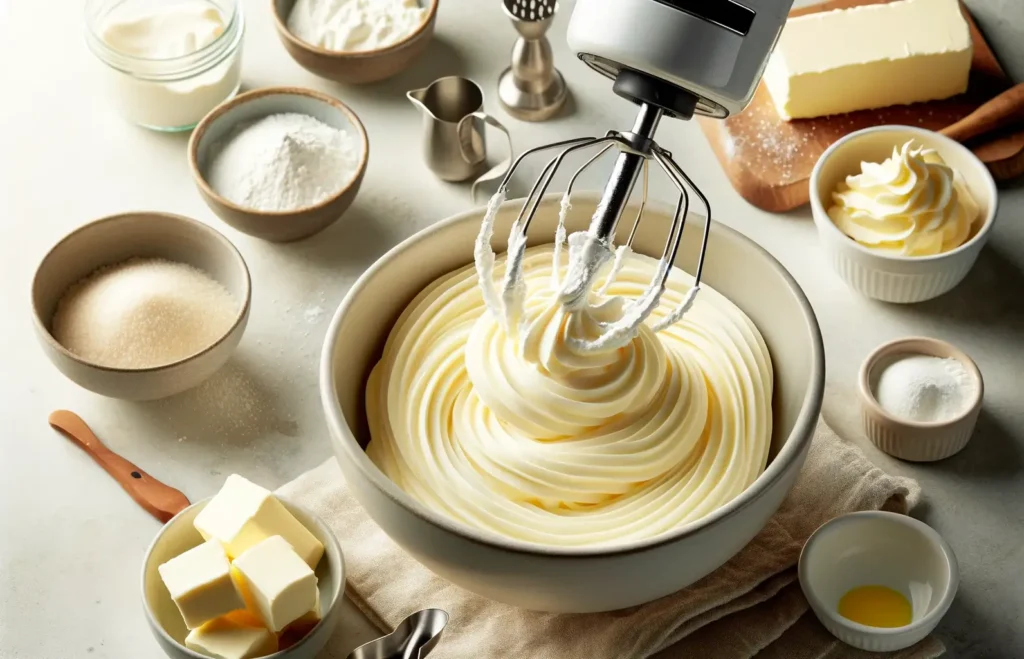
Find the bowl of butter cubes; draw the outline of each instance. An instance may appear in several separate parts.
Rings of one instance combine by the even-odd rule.
[[[313,659],[327,643],[336,625],[345,583],[344,559],[336,537],[320,518],[238,475],[230,475],[216,496],[189,506],[168,522],[150,545],[143,562],[142,580],[143,600],[148,622],[159,645],[172,659],[255,659],[263,656],[278,659]]]

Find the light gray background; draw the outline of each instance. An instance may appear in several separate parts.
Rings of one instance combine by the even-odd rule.
[[[323,461],[331,453],[317,393],[316,367],[326,323],[352,281],[390,245],[437,220],[470,207],[468,187],[439,183],[418,159],[419,117],[403,94],[442,75],[461,73],[480,81],[488,96],[487,108],[510,126],[517,149],[563,138],[629,127],[635,109],[612,94],[608,83],[571,57],[563,43],[572,1],[564,1],[551,34],[557,60],[573,91],[569,116],[534,126],[509,119],[495,103],[494,88],[515,36],[495,0],[442,0],[436,38],[424,59],[399,77],[377,86],[347,89],[316,79],[293,63],[276,40],[266,0],[244,0],[248,19],[244,71],[245,86],[302,85],[334,93],[358,112],[370,133],[370,168],[357,202],[338,225],[311,240],[286,246],[266,244],[225,227],[205,208],[193,188],[184,154],[187,137],[155,134],[124,124],[106,104],[94,82],[94,60],[83,44],[80,2],[0,1],[0,221],[6,232],[0,244],[0,374],[0,652],[0,656],[39,659],[156,657],[160,652],[145,625],[138,592],[141,556],[159,526],[83,453],[47,426],[46,415],[57,407],[76,410],[113,449],[196,500],[211,494],[234,471],[274,487]],[[920,479],[927,501],[919,514],[949,539],[961,560],[962,588],[939,632],[955,657],[1018,657],[1024,655],[1024,585],[1019,574],[1024,563],[1024,400],[1024,187],[1003,188],[997,227],[976,268],[957,290],[939,300],[911,307],[889,306],[856,297],[833,274],[820,254],[807,210],[774,216],[752,208],[732,190],[696,125],[667,121],[658,136],[712,199],[716,218],[743,231],[774,253],[800,281],[818,313],[827,348],[828,378],[824,415],[838,432],[857,441],[882,468]],[[232,364],[200,389],[160,403],[129,403],[99,398],[59,376],[34,343],[28,314],[30,277],[45,249],[80,223],[133,208],[171,211],[206,220],[226,233],[243,252],[252,271],[254,294],[250,327]],[[987,379],[986,407],[973,441],[961,455],[940,464],[917,466],[897,462],[867,446],[857,419],[854,376],[862,358],[882,341],[909,334],[926,334],[952,340],[974,356]],[[1018,80],[1024,77],[1023,10],[1020,0],[970,1],[1005,66]],[[342,657],[371,633],[350,608],[335,646],[325,656]],[[593,175],[581,187],[599,187],[603,180]],[[655,185],[654,194],[665,198],[666,186]]]

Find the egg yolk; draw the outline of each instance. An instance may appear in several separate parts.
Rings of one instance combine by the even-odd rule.
[[[883,628],[901,627],[910,624],[912,620],[912,606],[904,595],[888,587],[876,585],[869,585],[852,589],[841,598],[838,605],[838,613],[849,620],[868,626]]]

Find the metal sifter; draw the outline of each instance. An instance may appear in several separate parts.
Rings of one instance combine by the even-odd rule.
[[[641,173],[644,177],[640,208],[625,244],[629,246],[642,217],[651,162],[670,178],[679,192],[673,220],[655,279],[642,297],[634,301],[630,321],[644,320],[658,304],[678,249],[692,197],[696,196],[710,221],[710,203],[668,152],[653,139],[662,118],[690,119],[694,114],[723,118],[744,108],[752,97],[771,52],[785,22],[793,0],[577,0],[568,28],[568,44],[578,57],[596,71],[611,79],[613,92],[635,103],[639,109],[630,131],[610,130],[606,135],[570,139],[529,149],[516,159],[500,186],[503,191],[521,162],[533,154],[552,149],[561,149],[546,165],[525,200],[516,223],[519,244],[525,244],[524,236],[541,200],[560,166],[570,154],[592,149],[598,152],[573,173],[564,194],[566,200],[579,174],[612,148],[619,152],[589,228],[591,243],[572,260],[560,294],[567,305],[586,298],[596,274],[594,262],[609,258],[617,225]],[[668,320],[674,322],[686,311],[699,285],[711,222],[705,226],[692,295]]]
[[[542,121],[556,114],[564,104],[567,96],[567,87],[561,74],[554,66],[551,46],[545,35],[554,18],[557,7],[556,0],[503,0],[504,10],[519,35],[513,47],[511,66],[501,74],[498,84],[498,96],[506,112],[519,119],[530,121]]]

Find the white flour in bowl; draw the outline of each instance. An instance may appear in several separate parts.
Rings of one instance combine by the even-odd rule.
[[[319,204],[347,186],[357,172],[361,154],[359,144],[347,131],[330,126],[309,115],[297,113],[281,113],[267,116],[241,126],[230,135],[215,153],[206,174],[207,181],[218,194],[239,206],[259,211],[291,211]]]
[[[426,20],[429,11],[416,0],[297,0],[288,17],[287,25],[290,32],[303,41],[328,50],[340,52],[359,52],[388,47],[400,42],[415,33]]]

